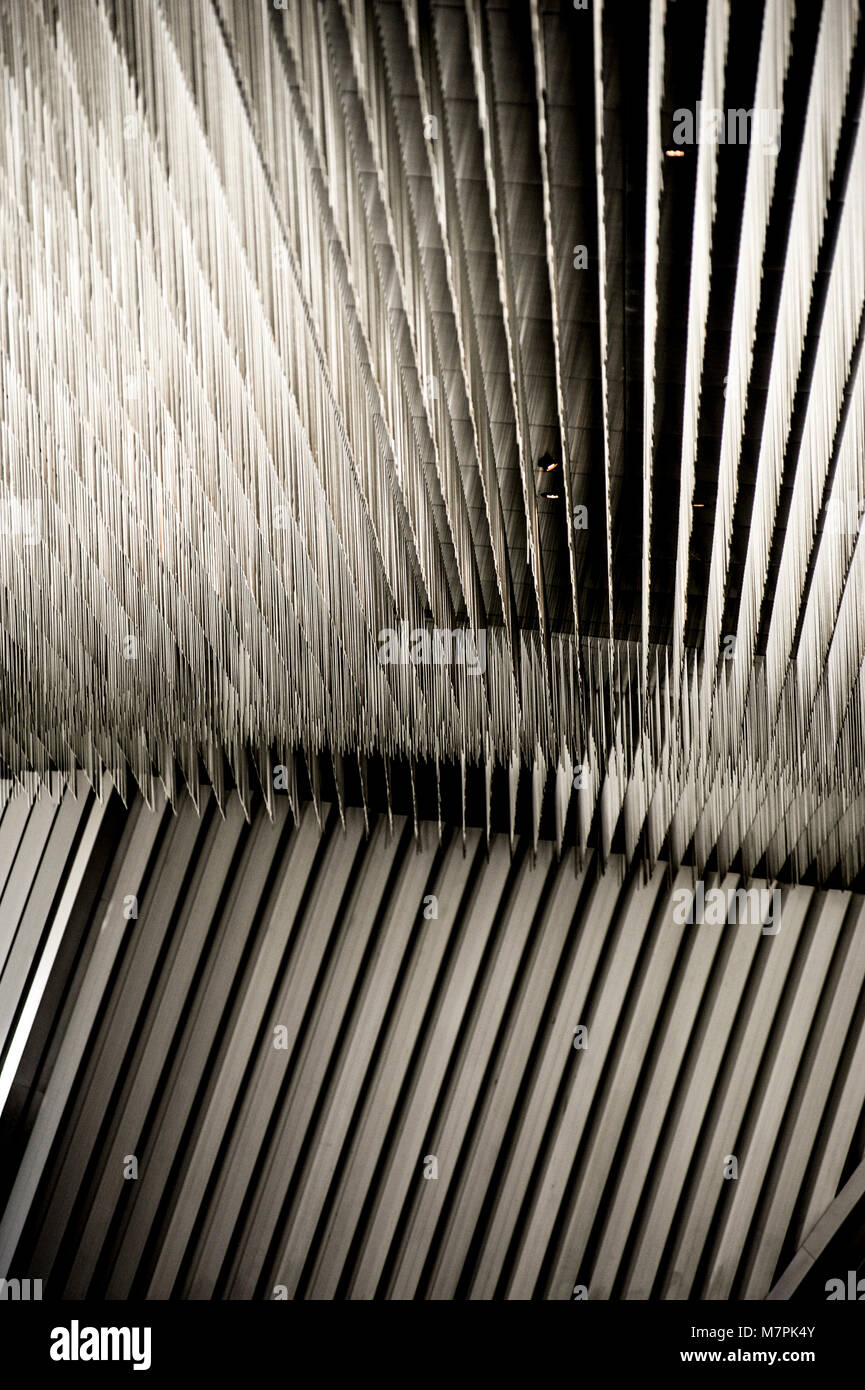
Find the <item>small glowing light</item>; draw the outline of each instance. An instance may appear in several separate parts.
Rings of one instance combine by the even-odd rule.
[[[667,149],[664,154],[668,157],[675,158],[684,157],[684,150],[678,149]]]

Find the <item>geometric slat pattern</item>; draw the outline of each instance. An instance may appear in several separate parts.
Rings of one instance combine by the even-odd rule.
[[[220,816],[211,790],[150,811],[139,796],[127,811],[115,794],[100,804],[79,775],[79,798],[9,799],[0,819],[2,1209],[0,1275],[42,1278],[46,1297],[271,1299],[278,1285],[289,1298],[570,1299],[577,1283],[593,1298],[764,1298],[862,1157],[865,1096],[865,899],[844,891],[785,886],[775,935],[752,926],[677,925],[672,892],[691,883],[690,872],[623,875],[620,857],[601,875],[593,852],[579,871],[547,841],[491,839],[423,824],[416,845],[410,820],[375,817],[367,837],[362,811],[323,806],[323,830],[308,802],[295,821],[283,796],[271,820],[259,799],[248,822],[236,797]],[[738,1159],[738,1180],[723,1180],[728,1156]],[[579,1023],[589,1029],[586,1049],[572,1046]],[[439,1163],[436,1182],[422,1176],[429,1155]],[[133,1155],[138,1178],[123,1177]]]
[[[296,754],[383,758],[529,772],[534,789],[550,786],[582,849],[656,862],[852,886],[865,865],[863,543],[865,372],[859,341],[865,306],[865,137],[862,39],[856,0],[605,4],[312,0],[1,0],[0,22],[0,770],[29,795],[51,775],[111,782],[129,804],[236,790],[248,815],[259,783],[272,810],[272,769]],[[463,631],[484,639],[483,666],[381,661],[382,633]],[[708,139],[697,106],[742,120],[743,144]],[[693,143],[674,144],[682,110],[695,118]]]

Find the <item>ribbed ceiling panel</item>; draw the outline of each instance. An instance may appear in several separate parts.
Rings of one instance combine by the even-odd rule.
[[[321,806],[322,830],[308,802],[295,820],[281,795],[272,822],[257,801],[248,822],[234,797],[222,817],[206,788],[200,811],[182,794],[175,809],[97,800],[79,776],[79,799],[7,800],[0,819],[0,1086],[2,1140],[0,1276],[42,1278],[46,1297],[569,1299],[581,1284],[591,1298],[764,1298],[862,1157],[865,919],[860,895],[786,886],[769,935],[757,925],[679,925],[673,894],[693,881],[660,865],[645,883],[616,856],[603,876],[592,853],[579,871],[548,842],[492,837],[422,824],[416,843],[410,822],[373,816],[368,837],[361,810]],[[574,1048],[577,1026],[587,1028],[587,1047]],[[731,1156],[739,1177],[724,1178]]]
[[[860,340],[865,296],[865,125],[861,119],[865,55],[856,0],[735,0],[484,3],[429,0],[0,0],[0,771],[30,795],[55,774],[111,780],[127,803],[235,787],[246,810],[257,783],[270,798],[274,763],[375,757],[440,768],[528,769],[539,806],[548,780],[581,848],[643,860],[853,887],[865,865],[863,545],[865,378]],[[432,638],[467,633],[480,660],[432,659]]]

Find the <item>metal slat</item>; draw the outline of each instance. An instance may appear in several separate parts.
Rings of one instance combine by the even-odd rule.
[[[865,1097],[856,1069],[865,921],[859,895],[784,888],[777,936],[751,925],[689,925],[673,920],[674,895],[693,884],[688,869],[668,883],[663,862],[644,886],[615,855],[602,877],[591,853],[576,876],[571,858],[554,863],[555,843],[519,838],[511,861],[508,838],[468,828],[465,856],[459,829],[439,848],[435,826],[421,825],[418,852],[411,822],[378,817],[367,841],[363,810],[320,806],[324,830],[308,802],[294,827],[285,797],[276,799],[274,824],[256,802],[248,830],[236,798],[222,821],[202,788],[204,824],[188,800],[170,823],[138,802],[112,824],[101,902],[79,893],[107,820],[99,802],[59,806],[55,849],[68,874],[35,950],[30,1022],[51,997],[61,1025],[26,1084],[45,1089],[42,1104],[15,1108],[26,1128],[2,1226],[5,1253],[73,1296],[252,1297],[569,1298],[577,1282],[594,1298],[729,1294],[737,1280],[748,1297],[765,1296],[783,1247],[796,1239],[796,1213],[810,1204],[814,1228],[832,1203]],[[87,916],[73,957],[60,951],[76,898]],[[140,919],[118,925],[118,909],[137,882]],[[71,862],[66,846],[71,824],[85,814],[85,838]],[[70,973],[71,998],[45,984],[60,967]],[[725,1154],[741,1161],[737,1182],[723,1184]],[[123,1180],[123,1155],[138,1157],[139,1179]],[[571,1047],[578,1022],[589,1026],[588,1050]],[[273,1048],[273,1027],[285,1021],[289,1048]],[[421,1173],[426,1155],[440,1164],[435,1181]],[[429,893],[438,897],[438,917],[422,915]]]
[[[556,1127],[508,1289],[508,1298],[527,1299],[533,1295],[577,1150],[596,1095],[607,1082],[607,1071],[619,1021],[631,989],[645,933],[650,929],[654,908],[667,866],[657,866],[647,885],[637,884],[624,915],[616,925],[611,957],[598,991],[589,1000],[585,1020],[588,1030],[588,1048],[575,1053],[569,1093]],[[643,1025],[646,1040],[658,999],[659,980],[666,977],[679,944],[679,933],[662,932],[656,956],[643,982],[636,985],[638,1001],[649,999],[650,1018]],[[622,1102],[615,1081],[628,1085],[624,1077],[614,1077],[612,1086],[605,1091],[608,1105]],[[594,1175],[590,1146],[584,1177],[591,1191]],[[625,1044],[624,1067],[634,1069],[640,1054],[631,1054]],[[604,1135],[608,1145],[618,1131],[615,1121]],[[579,1266],[580,1249],[575,1249],[574,1266]],[[566,1235],[563,1256],[568,1260],[568,1239]]]
[[[441,963],[456,922],[462,897],[480,842],[479,832],[468,831],[465,857],[457,836],[453,836],[431,890],[440,904],[435,931],[423,933],[411,960],[382,1052],[348,1153],[310,1277],[308,1296],[314,1299],[331,1298],[336,1293],[382,1149],[399,1098]],[[412,1167],[419,1169],[420,1154],[412,1154]]]
[[[706,1282],[706,1296],[710,1298],[729,1297],[736,1266],[735,1255],[742,1250],[768,1168],[795,1075],[810,1035],[816,1006],[849,903],[849,895],[841,893],[821,903],[797,990],[790,1004],[783,1022],[783,1031],[773,1050],[771,1068],[764,1080],[760,1079],[753,1095],[759,1107],[749,1123],[747,1134],[730,1132],[726,1152],[738,1154],[739,1174],[714,1247]],[[722,1174],[723,1154],[718,1164],[718,1173]]]
[[[598,883],[586,907],[577,943],[566,978],[545,1026],[541,1052],[532,1066],[532,1084],[508,1158],[506,1171],[500,1184],[473,1275],[470,1297],[474,1299],[492,1298],[498,1284],[507,1250],[517,1225],[520,1205],[531,1188],[530,1179],[564,1067],[573,1066],[573,1029],[581,1022],[595,968],[620,897],[610,874]],[[633,902],[633,889],[625,909],[626,921]]]
[[[427,1037],[423,1040],[420,1064],[411,1081],[411,1092],[380,1181],[349,1287],[349,1298],[371,1298],[375,1294],[402,1206],[412,1185],[423,1181],[422,1164],[431,1115],[481,960],[500,907],[510,863],[505,836],[499,836],[491,843],[489,858],[481,861],[481,870],[466,887],[471,895],[467,903],[460,902],[454,958],[449,964],[447,980]],[[454,1158],[444,1152],[436,1156],[443,1167]]]
[[[539,899],[545,887],[553,859],[553,844],[541,844],[537,862],[529,863],[527,854],[521,862],[517,877],[498,911],[505,921],[499,928],[494,957],[484,974],[459,1057],[454,1059],[453,1076],[447,1092],[440,1097],[438,1121],[424,1143],[439,1160],[438,1179],[417,1183],[387,1296],[396,1299],[410,1299],[416,1296],[417,1287],[448,1192],[459,1176],[461,1148],[477,1097],[478,1077],[488,1072],[491,1051],[525,946],[534,924]],[[501,847],[505,838],[499,836],[495,846]]]
[[[186,1157],[182,1180],[176,1192],[166,1233],[148,1289],[148,1298],[168,1297],[179,1273],[193,1226],[234,1106],[256,1030],[249,1026],[249,1012],[260,1011],[262,1000],[253,966],[251,978],[238,980],[244,943],[256,940],[261,925],[262,901],[270,868],[267,827],[260,816],[253,825],[253,837],[247,850],[244,877],[233,906],[214,971],[201,1002],[201,1019],[196,1028],[196,1040],[203,1030],[219,1048],[219,1060],[212,1070],[208,1097],[197,1118],[195,1134]],[[333,896],[320,904],[324,912],[335,910],[350,863],[343,863],[328,888]],[[331,848],[339,840],[331,831]],[[283,820],[288,814],[280,803]],[[233,1017],[225,1020],[229,1006]],[[282,922],[275,929],[278,938]]]
[[[423,928],[420,911],[435,856],[434,837],[428,834],[419,853],[403,857],[399,880],[390,901],[383,908],[378,936],[353,1025],[342,1038],[335,1078],[329,1089],[294,1201],[285,1224],[274,1282],[285,1286],[288,1298],[294,1296],[332,1182],[337,1172],[351,1122],[401,964],[412,937]],[[242,1259],[230,1289],[232,1297],[251,1297],[270,1237],[267,1221],[250,1219]]]
[[[766,1297],[819,1131],[820,1124],[865,975],[865,935],[861,922],[861,904],[857,904],[860,910],[841,932],[848,937],[842,957],[834,963],[831,996],[821,1002],[821,1015],[814,1020],[811,1031],[815,1036],[813,1051],[804,1055],[803,1062],[809,1069],[808,1081],[791,1102],[792,1114],[781,1142],[786,1158],[783,1176],[775,1169],[770,1173],[771,1195],[769,1200],[763,1195],[764,1215],[761,1222],[761,1239],[749,1253],[745,1266],[744,1298]]]
[[[212,824],[179,923],[181,929],[177,950],[168,963],[168,974],[149,1021],[142,1030],[142,1045],[136,1057],[136,1086],[130,1091],[117,1119],[140,1157],[147,1182],[137,1182],[132,1193],[132,1207],[118,1239],[107,1284],[108,1297],[119,1300],[128,1296],[163,1194],[168,1170],[167,1163],[160,1174],[155,1166],[163,1157],[151,1138],[142,1146],[146,1116],[168,1081],[164,1074],[174,1037],[179,1034],[194,988],[196,975],[207,952],[208,942],[243,830],[244,818],[239,802],[229,804],[224,819],[217,817]],[[115,1168],[102,1176],[102,1187],[113,1185],[118,1201],[123,1175]],[[82,1240],[86,1254],[89,1243],[99,1239],[99,1233],[85,1230]]]
[[[176,892],[191,857],[199,827],[193,806],[188,805],[180,817],[170,817],[151,878],[144,892],[137,892],[138,918],[126,917],[127,885],[120,881],[117,888],[122,891],[123,925],[118,951],[119,969],[106,998],[98,1030],[89,1040],[82,1072],[77,1081],[74,1112],[66,1124],[67,1142],[59,1169],[51,1175],[52,1189],[51,1204],[31,1258],[38,1266],[49,1262],[48,1248],[58,1233],[64,1231],[76,1202],[80,1200],[87,1165],[97,1146],[100,1130],[111,1109],[111,1101],[141,1003],[150,981],[150,972],[168,926]],[[120,1136],[120,1153],[110,1145],[101,1158],[106,1165],[115,1162],[122,1168],[124,1150]]]
[[[635,1089],[638,1073],[648,1053],[645,1029],[652,1021],[648,997],[642,1035],[634,1037],[636,1018],[623,1044],[618,1066],[611,1083],[611,1100],[597,1123],[594,1153],[599,1150],[597,1160],[609,1167],[611,1154],[600,1149],[598,1141],[605,1129],[616,1144],[624,1128],[622,1106],[624,1099],[637,1102],[637,1113],[631,1125],[627,1155],[622,1165],[591,1274],[592,1296],[609,1299],[662,1125],[668,1113],[672,1092],[687,1048],[711,968],[721,944],[721,932],[702,931],[692,938],[687,964],[658,1024],[664,1029],[651,1043],[655,1062],[638,1093]],[[599,1204],[606,1170],[599,1170],[593,1189],[589,1168],[581,1181],[568,1232],[556,1269],[557,1284],[552,1285],[567,1297],[572,1269],[579,1265],[579,1251],[575,1243],[579,1202]],[[588,1230],[593,1212],[587,1206],[580,1224]],[[671,904],[664,902],[663,931],[667,931]],[[677,889],[685,886],[685,876],[680,872],[675,881]],[[724,880],[724,889],[735,884],[735,876]],[[658,1004],[664,1003],[664,985],[658,991]],[[618,1112],[609,1113],[615,1095]],[[627,1067],[631,1076],[619,1075]],[[647,977],[644,990],[652,988]]]
[[[210,1297],[240,1204],[248,1189],[250,1160],[264,1148],[268,1155],[267,1178],[256,1205],[257,1220],[265,1219],[272,1237],[272,1215],[280,1210],[294,1167],[347,1006],[379,903],[377,895],[385,889],[390,858],[396,853],[400,840],[386,838],[384,821],[379,822],[365,856],[358,880],[350,878],[364,827],[363,813],[353,807],[346,815],[346,838],[334,837],[336,863],[323,862],[319,876],[322,892],[309,903],[296,945],[287,966],[287,984],[262,1029],[252,1028],[242,1017],[237,1020],[237,1050],[245,1055],[249,1035],[259,1040],[259,1059],[246,1092],[251,1105],[244,1107],[236,1128],[237,1146],[244,1165],[240,1175],[231,1173],[229,1158],[225,1165],[235,1182],[230,1202],[218,1186],[211,1204],[212,1218],[201,1239],[201,1255],[192,1262],[186,1290],[189,1297]],[[250,1008],[266,993],[265,981],[272,977],[273,967],[261,956],[249,989]],[[275,1050],[273,1029],[288,1019],[289,1048]],[[327,979],[319,980],[328,939],[334,927],[339,935],[327,962]],[[292,1023],[306,1016],[306,1025],[295,1050]],[[279,1121],[272,1136],[265,1142],[267,1123],[278,1116]]]
[[[162,821],[162,813],[149,813],[140,801],[130,817],[122,845],[114,862],[110,892],[102,897],[99,914],[98,947],[91,959],[80,995],[73,1010],[54,1071],[31,1133],[24,1158],[0,1224],[0,1268],[6,1278],[25,1221],[68,1102],[69,1094],[90,1038],[94,1022],[128,923],[122,915],[124,897],[130,892],[138,892]]]
[[[725,1059],[726,1063],[715,1085],[715,1104],[702,1132],[699,1148],[692,1168],[695,1178],[690,1186],[669,1264],[664,1274],[663,1297],[677,1299],[688,1298],[722,1188],[725,1156],[736,1153],[735,1146],[769,1033],[789,973],[802,928],[811,905],[811,892],[806,889],[795,889],[782,900],[783,930],[773,939],[757,987],[746,990],[747,1008],[743,1027]]]
[[[58,890],[59,871],[64,869],[77,831],[86,810],[86,801],[76,802],[71,796],[63,799],[55,817],[23,909],[14,941],[0,973],[0,1058],[4,1053],[17,1002],[24,990],[30,969],[37,954],[52,902]],[[5,894],[0,903],[0,917],[4,914]]]
[[[21,839],[0,899],[0,975],[5,970],[38,869],[47,845],[58,809],[57,805],[42,797],[35,804],[27,821],[26,829]]]
[[[498,1082],[487,1094],[478,1098],[482,1108],[473,1140],[460,1173],[455,1175],[458,1188],[450,1218],[442,1236],[441,1247],[431,1275],[428,1297],[436,1299],[454,1298],[497,1160],[504,1149],[505,1134],[539,1024],[555,994],[556,975],[573,928],[575,909],[589,866],[584,867],[575,883],[570,865],[561,864],[557,871],[556,880],[549,902],[535,933],[533,953],[516,1011],[496,1058]]]
[[[646,1210],[637,1232],[632,1258],[623,1284],[623,1298],[649,1299],[683,1190],[695,1156],[701,1131],[721,1075],[725,1054],[761,938],[757,932],[737,932],[726,945],[726,957],[716,980],[710,983],[695,1033],[691,1038],[678,1095],[674,1098],[669,1116],[670,1127],[649,1174]],[[600,1259],[602,1292],[608,1285]],[[615,1256],[608,1250],[605,1257],[611,1263]]]
[[[89,865],[91,853],[100,830],[108,802],[94,799],[74,861],[69,867],[61,896],[56,908],[47,937],[43,939],[30,985],[21,1004],[14,1030],[9,1038],[0,1075],[0,1114],[2,1114],[25,1050],[29,1035],[41,1003],[46,985],[65,935],[81,883]],[[2,1017],[12,1018],[16,1001],[4,995]]]
[[[142,1006],[176,910],[177,899],[202,827],[192,801],[185,801],[161,845],[152,880],[138,904],[138,917],[127,922],[127,933],[131,935],[131,948],[124,964],[124,977],[116,983],[97,1039],[90,1045],[86,1076],[78,1088],[84,1102],[69,1129],[68,1151],[54,1189],[50,1214],[51,1232],[55,1233],[62,1222],[64,1209],[70,1214],[74,1203],[85,1197],[82,1188],[88,1162],[107,1114],[113,1122],[99,1154],[104,1175],[115,1169],[122,1176],[126,1155],[138,1156],[132,1138],[114,1118],[111,1104],[122,1062],[134,1041]],[[95,1239],[92,1247],[79,1245],[63,1297],[84,1299],[99,1251]],[[116,1189],[113,1198],[98,1192],[92,1203],[93,1218],[89,1227],[91,1234],[107,1229],[117,1198]],[[202,806],[207,806],[207,788],[202,793]],[[33,1257],[38,1264],[40,1256],[38,1247]]]

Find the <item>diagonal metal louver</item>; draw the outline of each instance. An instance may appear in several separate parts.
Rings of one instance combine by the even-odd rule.
[[[865,478],[863,45],[857,0],[735,2],[559,3],[207,0],[3,0],[0,4],[0,771],[31,797],[55,774],[115,785],[124,799],[237,794],[250,816],[256,779],[272,811],[274,766],[382,757],[417,766],[482,768],[488,798],[495,768],[531,781],[535,839],[546,794],[579,850],[658,863],[852,886],[865,866],[863,549],[858,537]]]
[[[681,922],[675,894],[692,887],[691,873],[622,876],[621,858],[602,876],[591,853],[575,880],[573,861],[523,836],[511,856],[506,836],[438,834],[431,825],[374,818],[367,837],[362,811],[323,807],[323,833],[309,803],[295,821],[283,796],[271,821],[260,802],[250,823],[233,797],[221,817],[209,788],[199,810],[182,794],[175,809],[97,800],[79,775],[76,798],[7,799],[0,823],[0,1277],[41,1278],[46,1298],[570,1299],[579,1285],[594,1299],[789,1297],[843,1212],[862,1208],[865,939],[862,895],[790,884],[761,918],[724,926]]]

